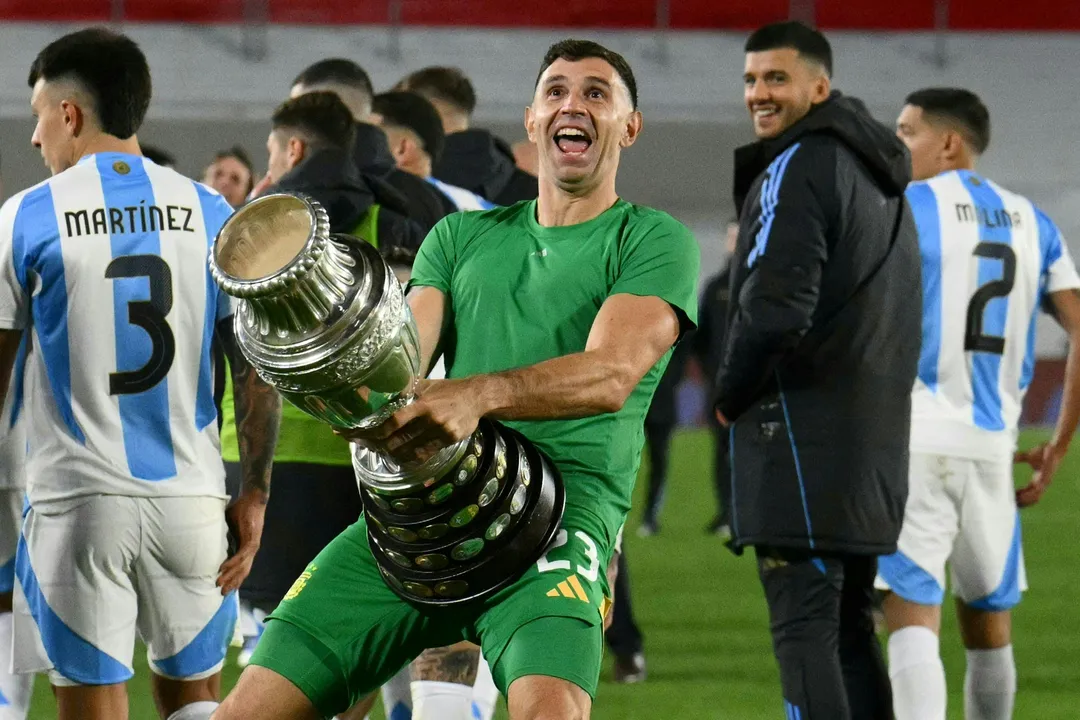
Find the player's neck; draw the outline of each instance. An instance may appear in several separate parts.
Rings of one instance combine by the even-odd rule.
[[[541,180],[539,184],[539,195],[537,201],[537,222],[544,227],[568,226],[586,222],[595,218],[610,208],[619,199],[613,183],[608,183],[581,194],[577,194],[565,191],[552,183]]]
[[[87,139],[77,157],[76,162],[87,156],[100,153],[121,153],[133,155],[141,155],[141,149],[137,137],[134,135],[127,139],[121,139],[103,133],[99,133]]]

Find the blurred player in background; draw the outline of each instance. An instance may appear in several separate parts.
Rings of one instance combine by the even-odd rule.
[[[208,717],[220,692],[220,671],[237,615],[235,592],[247,574],[260,541],[280,399],[234,351],[233,369],[246,469],[242,493],[227,512],[239,548],[227,557],[226,500],[212,391],[211,338],[220,320],[228,332],[232,306],[209,277],[206,252],[232,209],[217,193],[143,159],[136,135],[151,99],[151,77],[144,55],[132,40],[106,30],[90,29],[63,36],[42,50],[30,69],[31,106],[38,121],[32,137],[53,177],[5,202],[0,213],[0,365],[10,369],[23,338],[28,348],[4,391],[20,414],[29,442],[26,465],[28,503],[16,559],[14,668],[20,672],[47,672],[55,691],[61,720],[127,719],[127,687],[137,635],[146,643],[155,701],[161,717],[190,720]]]
[[[458,210],[486,210],[497,206],[493,203],[471,191],[436,179],[432,174],[432,168],[441,158],[445,145],[445,136],[439,115],[433,105],[421,95],[412,92],[400,91],[378,94],[373,101],[373,120],[387,135],[391,150],[399,168],[426,180],[447,196]]]
[[[141,142],[141,151],[144,158],[162,167],[172,169],[176,169],[176,158],[169,152],[159,147]]]
[[[394,89],[415,92],[423,96],[433,104],[441,118],[446,136],[442,157],[433,168],[433,175],[443,181],[469,190],[496,204],[505,206],[536,197],[538,192],[537,177],[517,167],[513,150],[506,142],[486,130],[472,126],[472,117],[477,101],[475,90],[470,80],[457,68],[434,66],[415,71],[398,82]]]
[[[455,210],[453,204],[427,182],[397,167],[384,133],[372,123],[372,102],[374,91],[370,78],[366,71],[350,59],[330,58],[315,63],[306,68],[294,79],[289,94],[293,98],[311,91],[328,91],[337,94],[351,112],[356,123],[356,136],[353,149],[353,159],[356,166],[368,179],[386,184],[397,195],[402,206],[393,209],[417,222],[425,233],[447,214]],[[389,198],[381,197],[379,202],[388,207],[393,206]]]
[[[256,179],[252,162],[246,151],[237,145],[229,149],[218,152],[205,170],[202,182],[219,192],[234,209],[240,207],[255,187]]]
[[[939,653],[940,620],[948,565],[967,662],[964,692],[967,720],[1011,719],[1016,689],[1016,672],[1011,641],[1011,612],[1026,586],[1018,509],[1038,502],[1066,454],[1080,416],[1080,279],[1056,225],[1029,200],[1005,189],[974,171],[990,140],[990,114],[977,96],[964,89],[932,88],[911,93],[899,117],[896,132],[911,151],[914,181],[906,192],[919,230],[924,290],[921,358],[913,395],[909,496],[897,553],[880,559],[878,587],[889,590],[883,604],[889,635],[888,654],[897,720],[945,720],[947,684]],[[1049,308],[1070,337],[1062,407],[1050,442],[1015,455],[1036,470],[1030,483],[1018,492],[1013,487],[1013,466],[1022,402],[1034,370],[1035,325],[1040,303]]]

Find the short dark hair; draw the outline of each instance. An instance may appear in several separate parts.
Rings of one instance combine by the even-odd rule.
[[[461,69],[455,67],[439,66],[429,66],[416,71],[406,76],[395,86],[396,90],[409,91],[420,94],[429,99],[435,99],[449,104],[468,115],[472,114],[476,106],[477,100],[474,88],[471,82]]]
[[[166,167],[176,167],[176,158],[169,152],[159,147],[143,143],[141,146],[143,156],[159,166]]]
[[[409,130],[419,137],[426,153],[431,157],[433,163],[437,163],[441,155],[445,140],[445,134],[441,119],[435,107],[423,96],[414,92],[399,91],[380,94],[373,99],[373,112],[381,116],[385,124]]]
[[[636,81],[630,66],[623,56],[593,41],[574,39],[566,39],[553,44],[548,50],[543,59],[533,89],[538,86],[543,73],[555,62],[560,59],[574,62],[591,58],[597,58],[603,60],[612,66],[625,85],[629,92],[633,108],[637,110],[638,100]]]
[[[369,75],[363,68],[353,61],[345,58],[329,58],[317,62],[309,66],[294,79],[292,85],[315,86],[330,83],[340,84],[360,91],[370,98],[374,95],[373,85]]]
[[[335,93],[324,91],[318,91],[305,94],[285,101],[273,112],[272,125],[273,130],[286,129],[304,134],[308,142],[318,146],[327,146],[345,151],[351,148],[355,140],[356,132],[355,122],[349,109]]]
[[[102,28],[90,28],[68,34],[47,45],[35,58],[29,71],[28,84],[32,89],[41,78],[48,82],[70,79],[88,94],[93,105],[92,110],[103,132],[121,139],[128,139],[137,132],[145,117],[152,95],[151,75],[146,58],[137,44],[127,36]]]
[[[744,47],[745,52],[760,52],[781,49],[794,49],[801,55],[823,66],[828,76],[831,77],[833,72],[833,61],[831,45],[822,33],[798,21],[785,21],[766,25],[753,32],[747,40]]]
[[[977,154],[983,154],[989,145],[991,134],[991,123],[988,109],[976,94],[968,90],[960,88],[936,87],[920,89],[910,94],[905,100],[905,104],[921,108],[925,114],[942,121],[956,125]]]
[[[214,156],[212,162],[216,162],[223,159],[230,158],[234,158],[243,165],[248,171],[250,176],[254,177],[255,169],[249,154],[240,146],[237,145],[224,150],[218,151]]]

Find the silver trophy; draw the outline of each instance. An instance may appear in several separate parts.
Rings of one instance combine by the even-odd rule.
[[[372,245],[348,235],[330,234],[327,213],[317,202],[298,194],[273,194],[256,199],[235,212],[219,232],[210,255],[210,273],[224,292],[237,300],[233,328],[238,346],[258,373],[287,400],[310,415],[338,428],[373,428],[413,400],[421,369],[418,333],[402,287],[388,264]],[[552,462],[521,434],[485,418],[470,438],[445,446],[424,462],[405,463],[354,443],[353,466],[360,485],[372,552],[388,585],[401,597],[422,605],[453,605],[486,597],[512,582],[540,556],[558,528],[565,500],[561,479]]]

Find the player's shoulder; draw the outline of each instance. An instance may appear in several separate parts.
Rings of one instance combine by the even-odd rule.
[[[690,229],[684,224],[665,211],[624,201],[623,208],[625,219],[622,225],[624,229],[622,233],[624,239],[633,245],[639,245],[660,242],[670,246],[675,249],[692,247],[696,250],[697,244]]]
[[[436,227],[438,232],[456,241],[465,241],[490,232],[497,232],[526,221],[534,201],[522,201],[508,206],[499,206],[482,210],[464,210],[452,213],[441,219]]]

